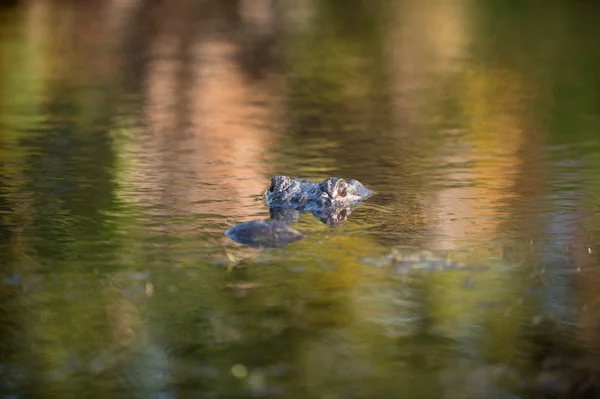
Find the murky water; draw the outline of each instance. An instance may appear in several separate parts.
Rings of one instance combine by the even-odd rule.
[[[517,2],[341,0],[74,1],[31,0],[0,5],[0,398],[6,398],[402,398],[600,398],[600,267],[597,260],[600,252],[600,45],[597,25],[598,1]],[[358,179],[378,194],[354,210],[343,225],[331,228],[307,212],[292,226],[308,237],[281,249],[253,249],[233,243],[222,233],[236,223],[270,216],[261,195],[273,174],[321,180],[328,175]],[[397,252],[439,251],[472,267],[462,270],[399,270],[388,259]]]

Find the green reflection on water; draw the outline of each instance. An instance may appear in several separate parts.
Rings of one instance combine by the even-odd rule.
[[[223,2],[113,3],[27,2],[0,10],[0,338],[0,374],[5,392],[21,397],[296,397],[300,398],[387,397],[425,398],[544,397],[545,390],[571,397],[564,389],[596,389],[597,355],[597,217],[599,48],[594,38],[593,2],[538,3],[332,1],[265,3]],[[305,213],[295,225],[308,239],[281,249],[260,251],[234,245],[222,235],[232,223],[269,216],[259,197],[273,173],[319,179],[331,175],[358,179],[379,193],[353,212],[342,226],[331,228]],[[400,275],[392,265],[363,262],[362,258],[382,259],[393,250],[446,249],[457,259],[481,267],[474,270],[416,270]]]

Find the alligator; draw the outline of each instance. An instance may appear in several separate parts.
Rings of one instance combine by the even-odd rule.
[[[356,180],[346,180],[335,177],[330,177],[320,182],[314,182],[304,179],[295,179],[285,176],[274,176],[264,193],[265,202],[270,209],[271,221],[255,220],[238,224],[228,229],[224,234],[235,241],[253,247],[281,247],[306,237],[286,224],[297,221],[302,212],[310,211],[314,216],[330,226],[338,225],[346,220],[352,209],[374,193]]]

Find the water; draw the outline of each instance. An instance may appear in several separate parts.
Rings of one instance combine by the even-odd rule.
[[[600,135],[600,46],[597,39],[597,1],[506,2],[345,0],[243,1],[51,1],[4,2],[0,9],[0,393],[2,398],[381,398],[493,398],[598,397],[600,341],[599,283]],[[261,194],[276,173],[318,180],[328,176],[355,178],[377,192],[339,227],[329,227],[306,213],[294,226],[308,238],[280,249],[259,250],[235,244],[222,234],[232,224],[269,216]],[[395,252],[440,251],[474,267],[463,270],[414,270],[401,273],[384,260]]]

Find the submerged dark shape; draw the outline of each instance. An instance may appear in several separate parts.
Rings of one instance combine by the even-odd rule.
[[[430,271],[451,270],[476,270],[483,269],[485,266],[471,267],[460,261],[452,259],[451,254],[441,253],[435,253],[427,250],[402,252],[395,249],[383,256],[359,258],[359,262],[365,264],[369,264],[376,267],[390,267],[399,274],[407,273],[418,270],[424,272]]]
[[[308,211],[319,211],[323,212],[332,209],[351,207],[356,205],[373,193],[357,180],[346,180],[335,177],[330,177],[318,183],[303,179],[295,179],[285,176],[274,176],[271,181],[265,192],[265,199],[268,206],[272,207],[280,207],[291,208]]]
[[[537,394],[536,398],[541,394],[541,398],[554,398],[559,399],[563,398],[574,399],[596,399],[600,397],[600,370],[598,369],[597,360],[592,357],[588,358],[572,358],[559,355],[543,359],[540,369],[535,377],[531,382],[526,381],[523,385],[527,387],[527,393]]]
[[[235,241],[253,247],[274,248],[281,247],[293,242],[303,239],[304,235],[293,229],[283,222],[275,221],[253,220],[248,222],[240,223],[228,229],[225,233],[226,236]]]

